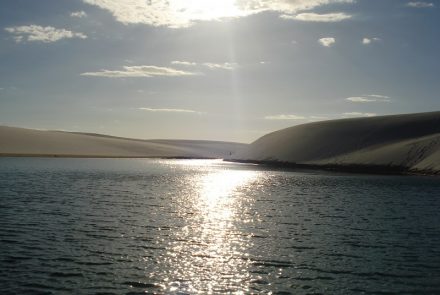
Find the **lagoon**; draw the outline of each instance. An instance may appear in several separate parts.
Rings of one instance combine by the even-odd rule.
[[[0,158],[0,294],[198,294],[217,293],[331,294],[440,294],[440,182],[438,177],[361,175],[313,171],[295,171],[271,169],[253,165],[223,162],[219,160],[103,159]]]

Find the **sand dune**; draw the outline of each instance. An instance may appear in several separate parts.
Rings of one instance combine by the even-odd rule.
[[[206,158],[223,158],[227,156],[232,152],[244,147],[245,144],[227,142],[207,141],[177,140],[143,140],[123,138],[97,134],[75,133],[55,131],[44,131],[20,128],[0,126],[0,156],[58,156],[81,157],[183,157]]]
[[[348,166],[352,165],[369,166],[396,166],[415,171],[421,171],[431,173],[440,173],[440,112],[361,118],[345,119],[312,123],[296,126],[278,131],[265,135],[241,151],[234,154],[233,158],[242,160],[283,162],[312,165],[321,165]]]

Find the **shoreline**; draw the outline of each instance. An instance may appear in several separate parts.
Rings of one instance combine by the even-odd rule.
[[[82,159],[80,158],[87,159],[174,159],[179,160],[179,159],[183,160],[187,159],[188,160],[210,160],[221,159],[223,158],[209,157],[201,157],[179,156],[129,156],[95,155],[83,155],[61,154],[24,154],[4,153],[0,153],[0,158],[57,158],[78,159]]]
[[[60,154],[26,154],[0,153],[0,158],[43,158],[52,159],[56,158],[61,159],[129,159],[156,159],[179,160],[213,160],[220,159],[226,162],[258,165],[263,167],[274,168],[284,170],[315,170],[331,172],[338,172],[354,174],[390,175],[403,176],[440,176],[440,172],[429,170],[422,170],[410,169],[403,166],[381,165],[362,165],[358,164],[344,165],[334,165],[301,164],[282,161],[266,161],[250,160],[228,159],[209,157],[166,156],[122,156],[100,155],[82,155]]]
[[[440,176],[440,172],[439,171],[410,169],[403,166],[381,165],[368,165],[354,164],[346,165],[328,164],[324,165],[312,164],[302,164],[279,161],[263,161],[253,160],[225,159],[223,160],[227,162],[240,163],[255,164],[270,168],[287,169],[317,170],[335,172],[340,172],[354,174],[362,174],[385,175],[390,175],[411,176],[415,175],[422,176]]]

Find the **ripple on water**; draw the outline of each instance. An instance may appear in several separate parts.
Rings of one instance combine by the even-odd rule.
[[[370,176],[273,171],[252,166],[223,163],[219,161],[124,160],[34,159],[0,159],[0,294],[204,294],[208,293],[339,294],[440,294],[440,189],[440,184],[436,178]]]

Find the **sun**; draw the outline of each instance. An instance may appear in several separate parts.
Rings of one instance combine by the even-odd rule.
[[[242,16],[244,12],[238,8],[236,4],[236,0],[171,0],[170,3],[174,12],[184,18],[188,20],[214,20],[223,18],[234,17]]]

